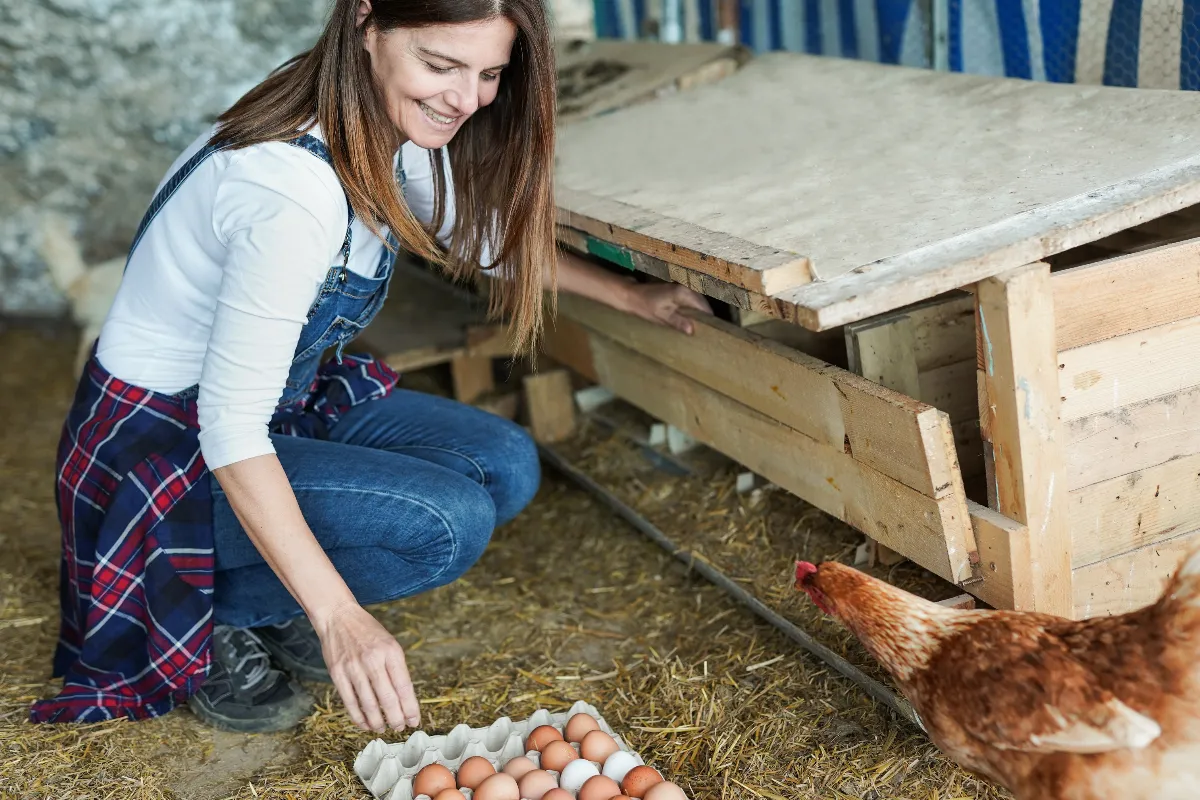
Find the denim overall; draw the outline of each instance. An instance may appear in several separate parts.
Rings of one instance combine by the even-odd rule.
[[[398,241],[390,231],[386,237],[390,248],[384,248],[374,277],[366,277],[348,269],[355,214],[347,196],[348,221],[344,240],[340,253],[341,263],[331,266],[307,315],[307,321],[302,329],[286,383],[278,405],[282,408],[302,400],[312,384],[323,355],[329,348],[335,348],[335,358],[340,363],[344,348],[372,321],[384,302],[394,267]],[[184,164],[164,185],[149,207],[135,235],[130,254],[135,250],[149,224],[188,176],[210,156],[223,148],[211,144],[205,146]],[[306,150],[333,167],[332,159],[326,146],[314,136],[305,134],[287,143]],[[406,184],[401,159],[398,151],[396,173],[402,195]],[[186,392],[198,391],[196,386]]]

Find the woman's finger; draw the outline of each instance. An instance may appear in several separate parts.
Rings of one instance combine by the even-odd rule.
[[[705,296],[681,285],[677,285],[679,290],[676,293],[681,304],[691,307],[708,314],[713,314],[712,309],[710,304]]]
[[[331,677],[336,688],[351,719],[358,728],[366,729],[365,720],[357,701],[357,697],[352,684],[346,675],[344,670],[330,669]]]
[[[402,650],[397,658],[388,658],[388,670],[393,686],[396,691],[407,722],[411,728],[416,729],[420,727],[420,708]]]
[[[353,661],[348,667],[348,671],[357,696],[359,705],[366,720],[369,724],[370,729],[378,733],[385,730],[384,722],[373,690],[368,676],[362,665]]]
[[[388,666],[388,660],[379,659],[378,663],[371,666],[369,678],[376,697],[389,726],[394,730],[399,731],[404,730],[406,722],[404,713],[402,709],[398,693],[393,683]]]
[[[679,330],[688,335],[693,333],[693,322],[676,311],[673,311],[667,315],[666,320],[667,324]]]

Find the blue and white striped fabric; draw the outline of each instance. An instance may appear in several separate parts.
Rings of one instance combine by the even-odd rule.
[[[908,0],[740,0],[740,41],[759,52],[779,49],[921,67],[943,66],[954,71],[1059,82],[1154,88],[1200,90],[1200,0]],[[636,39],[648,19],[661,19],[665,3],[679,2],[682,7],[684,40],[717,40],[715,0],[594,0],[598,36]],[[942,44],[933,45],[938,28],[946,31]]]

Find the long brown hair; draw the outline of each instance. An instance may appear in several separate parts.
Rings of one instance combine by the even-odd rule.
[[[555,128],[555,57],[543,0],[375,0],[363,26],[356,25],[358,0],[336,0],[327,24],[314,48],[289,60],[219,117],[212,143],[234,148],[291,138],[315,119],[320,126],[338,176],[356,212],[376,235],[384,223],[411,252],[438,265],[454,280],[477,278],[485,240],[489,246],[494,271],[505,275],[490,292],[490,315],[508,317],[518,351],[531,351],[541,333],[543,272],[548,269],[553,280],[557,251],[554,232],[553,169]],[[374,23],[381,30],[479,21],[506,16],[518,30],[509,64],[502,75],[496,99],[469,117],[448,145],[456,212],[449,252],[443,252],[432,234],[443,225],[446,208],[446,177],[440,151],[430,151],[435,176],[436,198],[433,224],[427,229],[412,215],[402,197],[391,167],[398,139],[362,40],[366,28]]]

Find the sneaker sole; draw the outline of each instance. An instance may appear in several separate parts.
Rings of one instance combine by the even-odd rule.
[[[266,718],[244,719],[224,715],[208,704],[202,695],[197,694],[189,698],[187,705],[194,715],[204,723],[219,730],[240,733],[269,733],[282,732],[294,729],[315,709],[315,701],[307,695],[298,695],[296,700],[280,707],[278,713]]]
[[[323,683],[332,684],[333,682],[327,669],[323,667],[318,667],[298,661],[274,642],[264,637],[261,642],[278,664],[284,671],[301,680]]]

